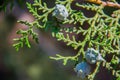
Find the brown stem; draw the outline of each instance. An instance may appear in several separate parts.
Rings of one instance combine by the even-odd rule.
[[[106,6],[113,7],[120,8],[120,4],[115,3],[111,2],[108,2],[107,0],[107,2],[99,0],[86,0],[86,1],[97,4],[103,4],[101,5]]]

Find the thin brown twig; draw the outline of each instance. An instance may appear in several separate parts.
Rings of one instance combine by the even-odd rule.
[[[97,4],[102,4],[103,6],[107,6],[111,7],[120,8],[120,4],[107,1],[107,2],[100,0],[86,0],[86,1]]]

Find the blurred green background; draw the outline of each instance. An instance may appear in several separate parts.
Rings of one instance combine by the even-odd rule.
[[[52,38],[49,33],[47,33],[43,31],[37,31],[37,30],[35,31],[39,33],[39,44],[36,44],[31,38],[30,40],[32,47],[33,48],[22,47],[18,52],[12,47],[13,41],[14,38],[19,37],[21,36],[19,35],[17,35],[16,32],[19,29],[27,29],[27,26],[17,23],[17,20],[22,20],[33,21],[34,19],[34,17],[30,14],[25,5],[26,1],[33,3],[33,0],[1,0],[0,5],[0,80],[77,80],[76,74],[75,73],[73,69],[74,65],[74,62],[69,63],[67,66],[63,66],[61,61],[57,61],[49,59],[49,56],[55,56],[55,54],[60,53],[65,55],[69,55],[73,53],[73,49],[72,51],[70,47],[67,48],[61,41],[60,43],[55,40],[57,39]],[[54,2],[55,1],[51,2],[50,0],[46,0],[46,2],[50,3],[52,6]]]

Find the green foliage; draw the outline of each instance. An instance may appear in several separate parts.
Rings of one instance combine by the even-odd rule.
[[[120,68],[119,64],[120,62],[120,57],[119,59],[120,53],[120,10],[118,9],[114,9],[114,10],[110,16],[105,13],[105,6],[92,4],[87,3],[85,4],[81,4],[72,0],[56,0],[55,4],[60,4],[64,5],[67,9],[69,14],[69,18],[65,21],[59,22],[61,21],[55,20],[55,18],[54,17],[50,18],[48,17],[51,16],[54,9],[54,7],[52,8],[48,8],[47,4],[44,2],[40,0],[34,0],[34,2],[33,4],[27,3],[27,7],[32,14],[35,18],[35,21],[31,22],[32,23],[25,21],[19,21],[19,22],[28,26],[28,30],[18,30],[17,33],[21,35],[21,37],[14,40],[18,41],[19,42],[13,45],[16,49],[17,50],[19,50],[20,47],[23,47],[24,42],[28,47],[31,47],[28,39],[31,35],[36,42],[38,42],[37,35],[33,30],[34,27],[38,29],[51,30],[51,32],[52,36],[56,38],[58,41],[62,41],[66,43],[67,46],[70,46],[74,48],[79,50],[75,56],[71,56],[65,57],[58,54],[57,53],[56,57],[50,57],[51,59],[58,60],[63,60],[63,64],[66,65],[69,59],[70,60],[77,61],[79,57],[79,56],[83,56],[83,60],[84,60],[85,50],[86,52],[86,47],[89,48],[93,48],[97,50],[101,53],[104,58],[108,55],[112,55],[112,59],[108,62],[107,59],[101,66],[99,61],[96,65],[96,67],[92,73],[87,77],[91,80],[93,80],[98,72],[100,67],[102,66],[111,71],[113,76],[114,76],[119,80],[120,72],[120,70],[117,68]],[[85,15],[83,11],[77,10],[71,7],[71,6],[74,1],[76,7],[84,9],[87,11],[95,12],[93,14],[93,16],[87,17],[90,15]],[[63,24],[69,24],[73,25],[73,27],[69,28],[61,26],[61,25],[65,25]],[[76,37],[76,35],[82,34],[83,40],[81,39],[77,40]],[[84,24],[88,24],[87,28],[85,28]],[[76,34],[72,36],[72,39],[70,35],[72,33]],[[63,32],[63,31],[67,33],[65,35]],[[117,3],[115,0],[113,1],[116,3]]]
[[[24,42],[26,46],[30,48],[31,48],[31,47],[30,43],[28,39],[31,37],[32,37],[33,41],[34,39],[37,44],[38,42],[37,33],[34,32],[32,27],[28,27],[30,28],[27,30],[21,30],[21,29],[17,31],[17,34],[20,34],[22,36],[19,38],[17,38],[13,40],[18,42],[12,45],[16,48],[17,52],[21,46],[22,48],[24,44]],[[25,22],[23,21],[19,21],[19,22],[29,26],[33,26],[33,25],[25,21]]]

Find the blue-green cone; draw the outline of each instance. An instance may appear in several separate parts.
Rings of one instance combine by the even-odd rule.
[[[68,16],[68,12],[64,5],[58,4],[56,4],[55,9],[53,12],[53,17],[54,15],[57,19],[62,20],[66,20]]]
[[[85,58],[87,61],[88,62],[91,64],[94,64],[99,61],[105,61],[101,55],[98,51],[93,49],[94,48],[88,48],[85,54]]]
[[[91,70],[91,66],[86,62],[80,62],[82,63],[78,63],[74,69],[76,73],[77,71],[77,76],[78,76],[82,79],[83,79],[90,74]]]

